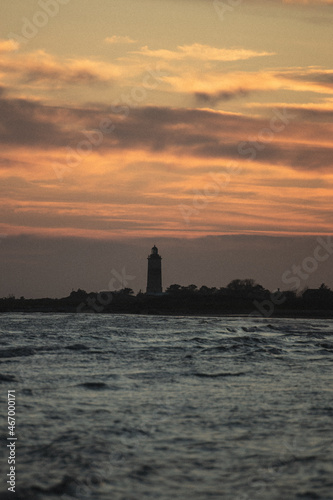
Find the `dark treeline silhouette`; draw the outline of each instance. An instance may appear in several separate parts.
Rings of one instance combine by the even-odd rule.
[[[151,295],[139,292],[136,296],[131,288],[125,288],[117,291],[87,292],[83,290],[72,291],[69,296],[59,299],[33,299],[17,298],[10,296],[0,299],[0,312],[62,312],[85,313],[116,313],[192,315],[197,314],[214,314],[218,315],[241,314],[266,317],[277,316],[314,316],[333,317],[333,291],[323,284],[317,289],[307,289],[300,294],[293,291],[279,291],[272,293],[251,279],[235,279],[223,288],[202,286],[199,288],[193,284],[186,286],[175,284],[169,286],[163,294]]]

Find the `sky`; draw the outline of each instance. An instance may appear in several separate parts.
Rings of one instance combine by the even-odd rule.
[[[329,0],[95,0],[3,0],[0,22],[0,183],[1,194],[0,247],[0,296],[60,297],[79,287],[89,290],[117,289],[126,284],[136,291],[145,289],[147,256],[155,243],[163,258],[163,288],[173,283],[224,286],[233,278],[252,278],[271,289],[289,289],[296,274],[301,282],[298,287],[317,287],[323,282],[333,287],[332,258],[317,260],[318,239],[332,236],[333,152],[332,140],[333,92],[332,41],[333,1]]]

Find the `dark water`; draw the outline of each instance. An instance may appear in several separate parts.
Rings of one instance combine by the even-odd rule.
[[[327,320],[270,320],[223,318],[87,315],[5,314],[0,316],[0,335],[1,457],[0,499],[72,499],[139,500],[144,499],[191,500],[246,500],[333,499],[333,403],[332,399],[333,323]],[[7,493],[7,389],[16,390],[17,432],[17,493]]]

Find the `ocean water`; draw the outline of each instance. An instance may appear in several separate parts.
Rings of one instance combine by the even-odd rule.
[[[328,320],[261,319],[210,317],[189,317],[74,314],[1,314],[0,319],[0,388],[1,402],[0,425],[0,500],[15,498],[20,500],[61,499],[139,500],[150,499],[173,500],[250,500],[333,499],[333,362],[333,322]],[[7,491],[8,455],[7,390],[16,390],[16,494]]]

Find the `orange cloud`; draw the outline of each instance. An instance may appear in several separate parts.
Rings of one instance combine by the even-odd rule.
[[[236,164],[231,162],[218,162],[212,158],[200,159],[189,156],[168,156],[168,152],[141,151],[137,149],[129,153],[111,151],[101,156],[96,152],[89,156],[60,182],[53,173],[52,162],[62,160],[59,152],[50,151],[48,156],[34,150],[12,153],[12,163],[1,175],[1,207],[3,225],[0,232],[11,234],[8,229],[16,234],[76,235],[103,238],[155,234],[197,236],[201,234],[216,234],[244,231],[245,226],[247,232],[298,232],[329,231],[331,220],[330,200],[333,193],[333,175],[325,174],[319,179],[315,171],[300,171],[267,163],[240,161]],[[15,167],[15,160],[37,165],[34,171]]]
[[[0,141],[4,146],[35,147],[46,150],[53,149],[67,151],[68,164],[78,163],[90,153],[105,154],[116,151],[143,151],[155,154],[214,159],[231,159],[285,165],[304,170],[326,170],[332,167],[332,147],[331,140],[332,126],[328,124],[314,125],[300,121],[296,114],[286,109],[273,109],[269,117],[252,117],[240,114],[220,112],[202,109],[169,108],[152,106],[128,110],[128,117],[101,110],[85,108],[66,108],[46,106],[34,101],[1,97],[0,102],[0,118],[1,130]]]
[[[168,83],[176,92],[191,94],[213,104],[239,95],[255,92],[262,92],[284,90],[289,90],[301,92],[314,92],[320,94],[333,93],[333,70],[296,68],[284,70],[265,70],[249,72],[222,72],[210,71],[203,80],[201,73],[191,70],[184,74],[172,75],[164,77],[164,81]]]
[[[39,50],[29,54],[24,54],[19,53],[15,54],[9,58],[7,54],[3,54],[0,60],[0,70],[3,82],[10,81],[10,75],[14,76],[18,84],[30,85],[37,86],[46,85],[59,88],[65,85],[89,85],[93,84],[111,82],[122,75],[123,69],[118,65],[86,59],[72,59],[60,60],[42,50]]]
[[[140,51],[135,51],[131,53],[144,56],[157,58],[161,60],[176,60],[193,59],[197,61],[232,61],[248,59],[255,57],[270,56],[275,54],[267,52],[258,52],[246,49],[223,49],[197,43],[190,45],[178,46],[177,50],[173,51],[164,49],[156,50],[152,50],[145,46],[140,49]]]
[[[3,89],[0,95],[0,166],[3,224],[2,232],[12,231],[38,234],[89,235],[103,237],[145,234],[185,235],[189,236],[235,232],[300,232],[329,231],[331,220],[330,200],[333,193],[332,154],[332,124],[320,119],[321,114],[332,112],[332,102],[328,100],[320,105],[260,106],[261,116],[204,109],[172,108],[160,106],[145,106],[134,108],[120,106],[115,108],[87,106],[51,106],[33,99],[17,99]],[[262,72],[267,84],[279,85],[287,79],[278,72]],[[64,168],[62,180],[57,177],[54,164]],[[309,79],[322,79],[313,68],[309,72]],[[304,81],[294,73],[287,76],[302,85]],[[312,123],[305,113],[316,113],[316,123]],[[108,119],[108,131],[102,132],[101,125]],[[248,79],[250,86],[255,83],[254,73]],[[239,73],[246,89],[246,75]],[[232,163],[240,168],[231,169]]]
[[[16,51],[19,47],[19,43],[14,41],[15,40],[1,40],[0,38],[0,54],[3,53],[12,52]]]
[[[333,116],[333,99],[328,99],[324,102],[316,103],[280,103],[276,102],[266,103],[256,103],[254,102],[246,104],[247,108],[261,111],[265,110],[280,109],[291,110],[289,111],[297,116],[297,120],[308,121],[314,121],[324,123],[331,123]],[[327,125],[324,126],[328,129]],[[331,133],[330,129],[328,133]]]
[[[111,37],[109,37],[105,38],[105,42],[109,44],[133,44],[137,43],[137,41],[128,36],[124,36],[114,35]]]

